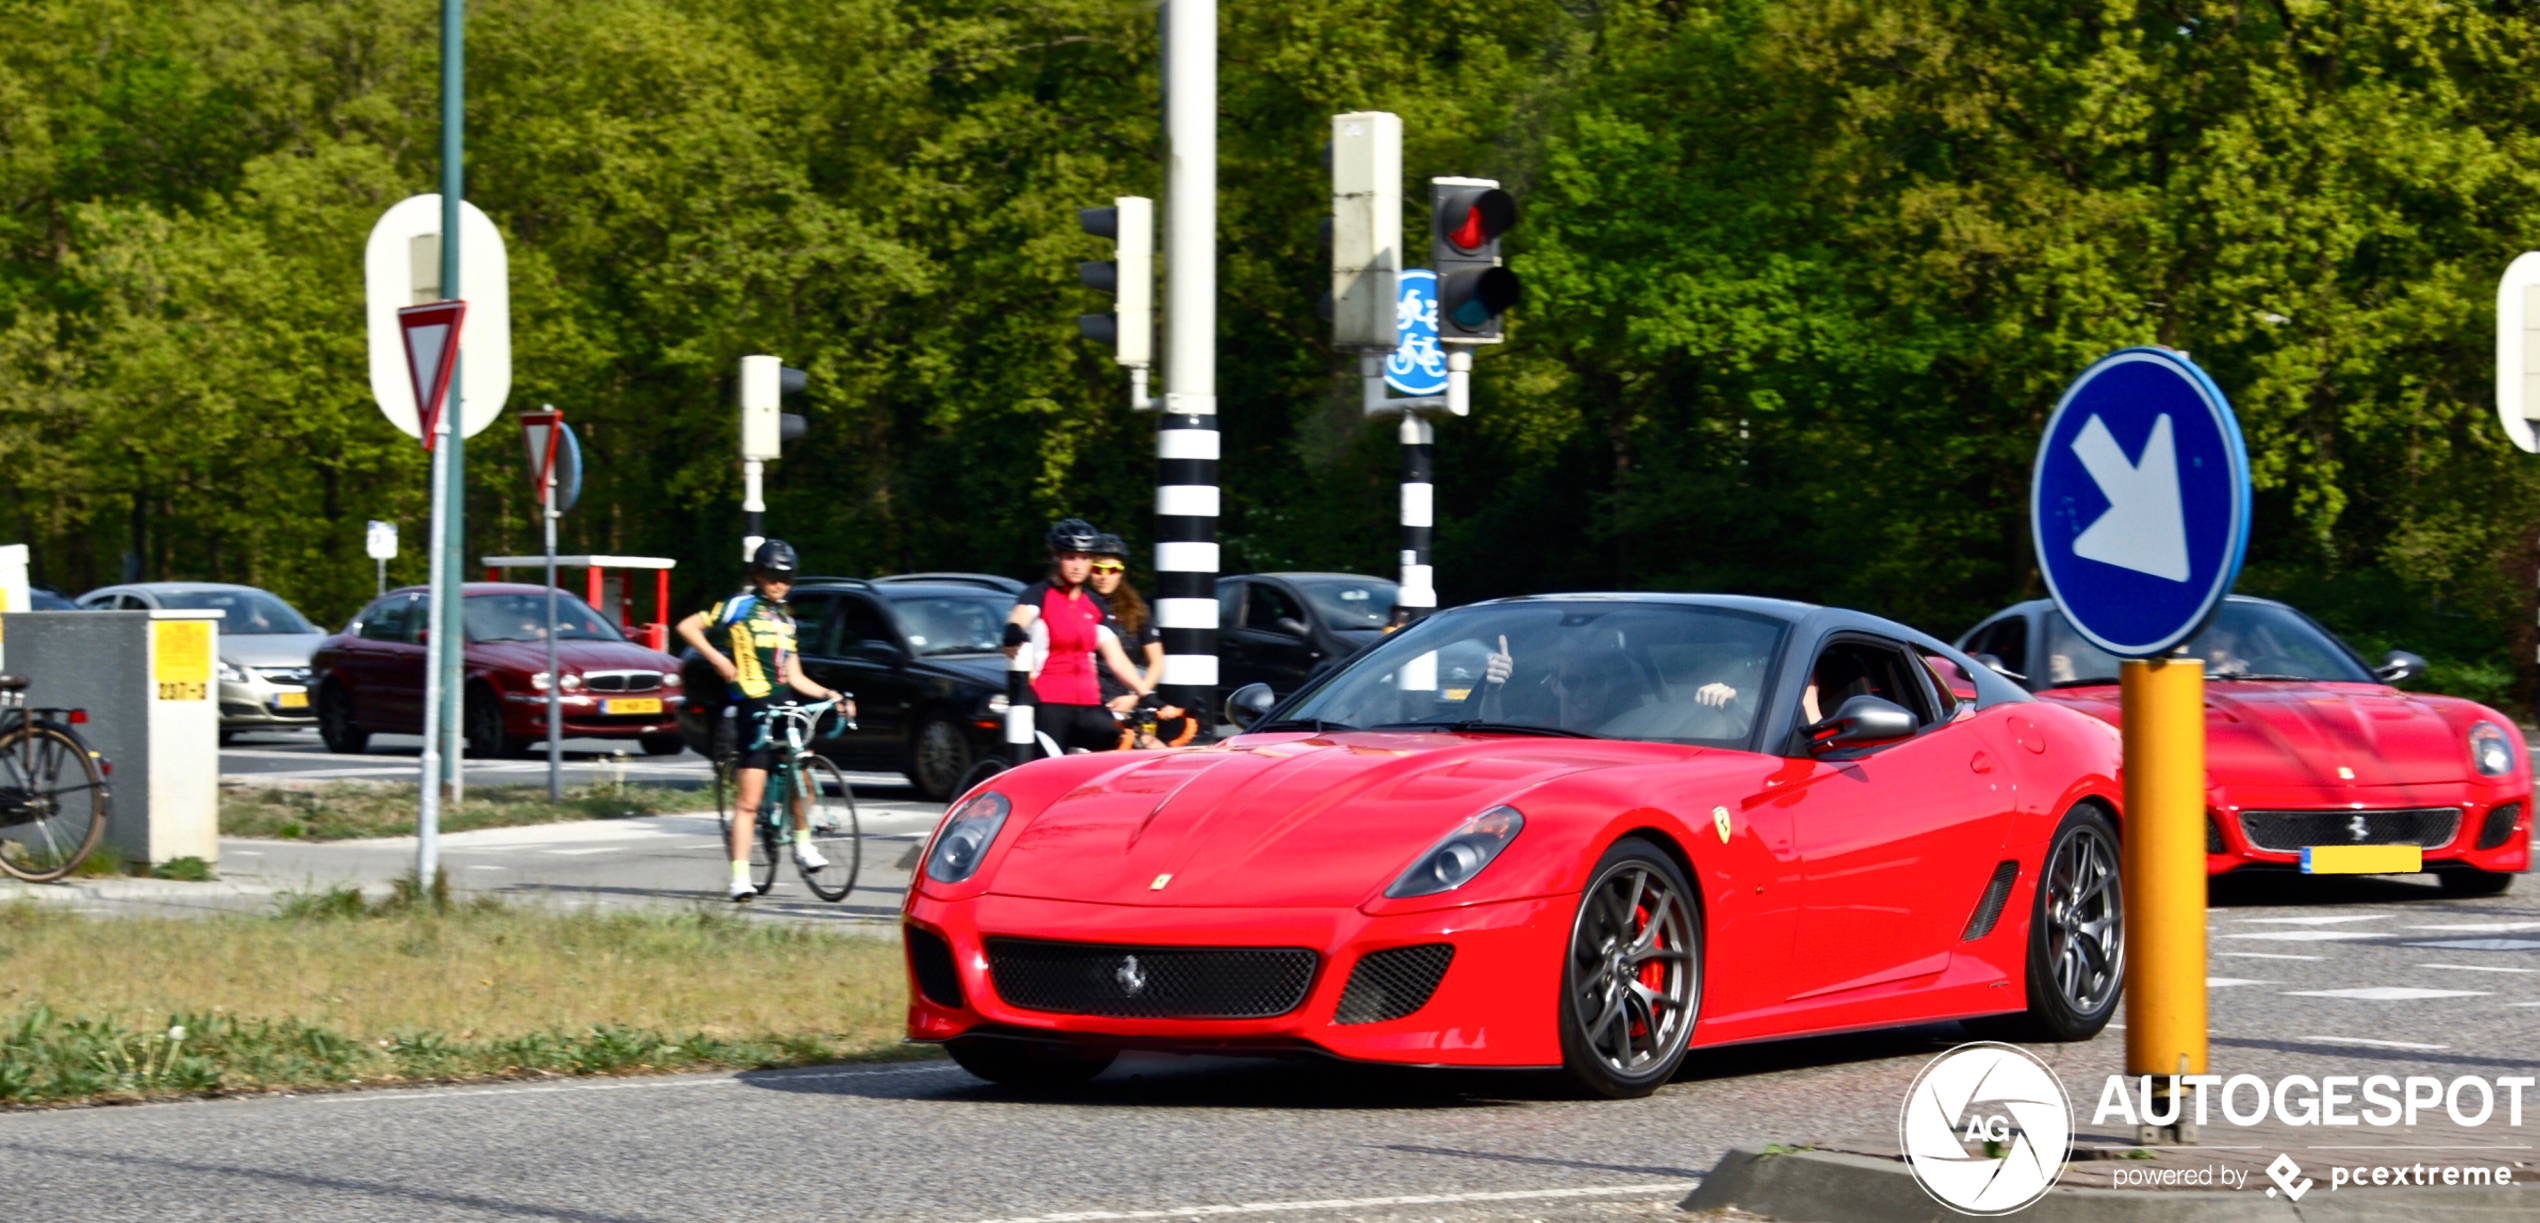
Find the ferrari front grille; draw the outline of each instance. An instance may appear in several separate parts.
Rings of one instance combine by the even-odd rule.
[[[2475,847],[2482,850],[2492,849],[2506,844],[2519,818],[2521,810],[2519,803],[2506,803],[2494,807],[2484,819]]]
[[[2244,811],[2238,816],[2243,835],[2255,849],[2278,852],[2297,852],[2306,847],[2326,845],[2413,845],[2430,848],[2450,843],[2460,827],[2461,811],[2456,807],[2378,810]]]
[[[1334,1023],[1344,1025],[1380,1022],[1406,1017],[1420,1009],[1434,993],[1454,954],[1452,944],[1438,943],[1382,950],[1362,956],[1353,968],[1335,1011]]]
[[[997,995],[1012,1006],[1033,1011],[1126,1018],[1243,1019],[1281,1016],[1300,1007],[1315,975],[1319,956],[1308,948],[1102,945],[991,937],[985,941],[990,974]]]

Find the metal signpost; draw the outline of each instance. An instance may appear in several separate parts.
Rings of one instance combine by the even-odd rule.
[[[561,802],[561,677],[557,640],[558,589],[556,568],[558,507],[555,467],[563,415],[547,404],[541,411],[521,413],[528,472],[540,501],[544,541],[545,622],[544,627],[548,789],[550,802]]]
[[[1403,452],[1399,510],[1401,541],[1397,613],[1408,618],[1426,615],[1436,607],[1431,554],[1434,532],[1434,428],[1421,411],[1441,408],[1461,416],[1464,405],[1453,396],[1463,376],[1451,368],[1451,356],[1439,345],[1437,279],[1433,270],[1406,269],[1397,274],[1396,347],[1385,357],[1381,383],[1368,386],[1365,410],[1371,414],[1400,412],[1398,438]],[[1394,399],[1383,395],[1387,386],[1413,398]],[[1452,356],[1470,360],[1459,351]]]
[[[367,555],[375,561],[377,569],[377,594],[386,594],[385,564],[398,555],[398,532],[396,523],[371,519],[367,524],[365,544]]]
[[[2535,436],[2533,422],[2540,419],[2540,252],[2527,252],[2514,259],[2500,279],[2496,306],[2497,332],[2496,407],[2508,440],[2525,453],[2540,453],[2540,436]]]
[[[1161,695],[1211,727],[1218,676],[1216,575],[1218,570],[1219,450],[1216,385],[1217,13],[1215,0],[1169,0],[1165,15],[1166,187],[1165,235],[1167,306],[1164,383],[1157,437],[1157,585],[1154,614],[1165,651]]]
[[[446,733],[434,713],[451,687],[445,684],[440,663],[451,652],[447,624],[438,595],[457,574],[443,545],[452,531],[453,498],[445,478],[462,444],[453,434],[456,413],[442,410],[454,368],[467,305],[462,301],[447,301],[406,308],[397,312],[423,439],[432,456],[435,502],[431,529],[430,588],[434,593],[428,628],[418,820],[417,878],[426,887],[437,872],[437,833],[442,793],[442,763],[445,744],[455,759],[457,736]]]
[[[2203,662],[2175,654],[2210,618],[2233,586],[2245,554],[2250,514],[2249,462],[2237,421],[2221,389],[2183,354],[2157,348],[2128,348],[2099,359],[2067,389],[2048,420],[2033,472],[2031,524],[2039,566],[2059,610],[2082,636],[2120,659],[2125,813],[2122,857],[2128,1074],[2199,1077],[2207,1073]]]

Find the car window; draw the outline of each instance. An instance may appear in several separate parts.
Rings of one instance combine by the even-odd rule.
[[[319,631],[293,608],[278,597],[260,590],[243,590],[162,592],[159,596],[161,607],[186,610],[216,610],[222,614],[220,635],[226,637],[248,635],[310,634]]]
[[[1970,654],[1990,653],[2000,660],[2003,667],[2015,673],[2027,675],[2027,627],[2025,615],[2015,614],[1996,621],[1969,643],[1968,650]]]
[[[115,597],[111,603],[112,609],[123,610],[147,610],[150,606],[141,596],[133,594],[123,594]]]
[[[826,657],[840,653],[831,614],[837,596],[834,591],[806,591],[792,594],[785,603],[796,622],[797,648],[805,656]]]
[[[1246,627],[1259,631],[1270,631],[1279,619],[1290,619],[1303,623],[1305,618],[1295,599],[1283,590],[1266,582],[1253,582],[1248,584],[1246,619]]]
[[[1244,591],[1249,584],[1241,580],[1220,580],[1217,587],[1217,595],[1219,603],[1219,627],[1224,628],[1242,627],[1242,616]]]
[[[868,641],[880,643],[879,647],[896,654],[900,647],[896,630],[883,610],[866,599],[850,596],[841,599],[836,649],[840,655],[854,654]]]
[[[1453,608],[1401,629],[1308,692],[1285,718],[1359,728],[1443,726],[1472,722],[1597,737],[1732,746],[1748,742],[1788,626],[1780,620],[1731,609],[1667,603],[1541,601]],[[1504,682],[1489,682],[1489,659],[1504,643],[1509,664]]]
[[[1918,728],[1936,721],[1936,710],[1919,668],[1909,661],[1905,651],[1895,646],[1862,638],[1842,637],[1822,648],[1810,671],[1799,717],[1801,726],[1835,715],[1846,701],[1864,694],[1894,703],[1913,715]]]
[[[546,640],[549,599],[544,593],[504,593],[470,595],[463,600],[465,640],[479,643]],[[560,593],[554,598],[556,640],[623,641],[624,636],[577,596]]]
[[[894,597],[890,606],[907,645],[920,656],[991,652],[1000,649],[1003,624],[1013,605],[1013,597],[997,594],[974,596]]]
[[[1381,629],[1390,621],[1398,589],[1398,584],[1378,579],[1301,581],[1298,585],[1307,601],[1324,624],[1334,629]]]
[[[412,611],[420,608],[420,601],[413,595],[394,595],[380,601],[364,612],[359,621],[358,634],[362,639],[395,642],[411,642],[414,638],[414,630],[421,626],[409,624]]]
[[[1958,706],[1976,701],[1979,695],[1972,678],[1951,659],[1937,654],[1926,653],[1918,655],[1942,707],[1940,718],[1946,720],[1955,715]]]

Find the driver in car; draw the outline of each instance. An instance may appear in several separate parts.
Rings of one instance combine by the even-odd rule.
[[[1557,719],[1554,724],[1569,729],[1594,730],[1640,703],[1617,670],[1631,665],[1614,651],[1595,651],[1584,636],[1564,636],[1554,651],[1553,665],[1538,682],[1552,695]],[[1499,701],[1516,670],[1506,636],[1499,636],[1497,651],[1487,656],[1484,673],[1486,710],[1505,708]],[[1716,681],[1699,686],[1693,695],[1696,704],[1717,709],[1738,698],[1737,689]]]

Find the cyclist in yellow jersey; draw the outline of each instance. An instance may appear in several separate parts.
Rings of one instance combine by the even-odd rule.
[[[795,551],[781,540],[766,540],[752,554],[752,589],[684,619],[676,630],[727,682],[727,697],[739,708],[735,724],[745,750],[738,763],[734,812],[727,846],[731,860],[730,899],[739,903],[755,898],[757,891],[749,876],[748,849],[752,827],[776,753],[771,743],[750,747],[760,734],[760,712],[791,697],[779,688],[819,699],[836,699],[842,696],[805,676],[796,651],[796,624],[785,602],[798,566]],[[802,810],[792,812],[795,858],[806,872],[824,869],[828,865],[812,842]],[[856,714],[852,699],[841,699],[841,711],[851,720]]]

